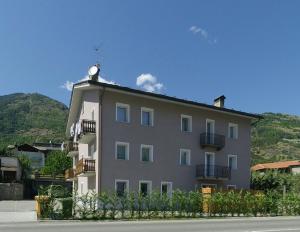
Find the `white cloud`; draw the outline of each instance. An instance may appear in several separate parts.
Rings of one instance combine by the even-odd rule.
[[[156,92],[160,93],[164,88],[164,86],[163,84],[158,82],[156,77],[149,73],[145,74],[141,74],[141,75],[137,77],[136,81],[136,85],[141,88],[147,91],[148,92]]]
[[[72,91],[73,86],[75,83],[71,81],[67,80],[64,84],[60,86],[60,87],[65,89],[69,91]],[[116,82],[107,80],[103,78],[100,75],[98,78],[98,82],[106,83],[108,84],[119,85]],[[90,78],[87,76],[77,81],[76,83],[82,82],[87,80]]]
[[[194,25],[189,28],[189,31],[196,35],[197,34],[199,34],[201,37],[209,42],[214,44],[217,43],[217,39],[215,38],[211,38],[210,34],[204,29],[200,27]]]
[[[61,88],[67,89],[68,91],[72,91],[72,90],[74,83],[70,81],[66,81],[62,86],[61,84]]]
[[[195,26],[191,26],[189,30],[193,33],[196,34],[200,33],[201,36],[206,39],[208,37],[208,33],[205,29]]]

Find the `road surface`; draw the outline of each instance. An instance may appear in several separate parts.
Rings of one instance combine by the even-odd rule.
[[[48,232],[117,232],[157,232],[155,231],[164,232],[203,232],[201,231],[210,232],[291,232],[293,231],[300,232],[300,217],[277,217],[275,218],[255,218],[211,219],[184,220],[170,221],[156,221],[124,222],[120,221],[114,222],[100,222],[66,221],[58,221],[18,223],[12,223],[0,224],[0,231],[7,232],[41,232],[39,231]]]

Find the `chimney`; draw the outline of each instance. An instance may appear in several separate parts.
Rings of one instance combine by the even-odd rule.
[[[224,105],[226,97],[223,95],[219,97],[215,99],[214,100],[214,106],[222,108],[224,108]]]

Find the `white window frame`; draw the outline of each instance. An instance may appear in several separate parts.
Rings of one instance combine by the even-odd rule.
[[[125,192],[128,193],[129,193],[129,180],[119,179],[115,179],[115,192],[117,192],[117,183],[120,182],[125,182],[126,184],[126,188]]]
[[[165,184],[170,185],[170,192],[166,194],[170,197],[172,197],[173,189],[173,183],[168,181],[162,181],[161,184],[161,192],[160,190],[162,196],[162,186]]]
[[[153,161],[153,145],[151,145],[141,144],[140,149],[140,161],[144,163],[154,162]],[[143,161],[142,158],[142,149],[145,148],[150,148],[150,154],[149,161]]]
[[[229,162],[230,158],[234,157],[235,159],[235,167],[232,168],[232,170],[237,170],[238,168],[238,159],[237,155],[229,154],[228,157],[228,168],[229,166]]]
[[[230,184],[226,186],[226,187],[228,191],[230,187],[231,187],[236,190],[237,189],[236,185]]]
[[[148,195],[152,193],[152,181],[148,180],[140,180],[139,183],[139,194],[141,191],[141,184],[144,183],[150,184],[148,185],[149,187],[147,195],[148,193]]]
[[[117,149],[118,145],[125,145],[126,147],[125,152],[126,150],[125,156],[125,160],[129,160],[129,150],[130,146],[129,148],[130,144],[128,142],[124,142],[116,141],[115,144],[115,159],[118,160],[124,160],[122,159],[118,159],[117,156]]]
[[[238,124],[234,123],[229,123],[228,126],[228,138],[231,139],[238,139]],[[234,134],[233,138],[230,137],[230,127],[234,127]]]
[[[148,126],[153,127],[154,125],[154,109],[145,107],[141,107],[141,125],[144,126]],[[150,114],[150,125],[144,125],[143,122],[143,112],[149,112]]]
[[[207,175],[207,155],[212,155],[213,157],[213,164],[210,165],[213,167],[212,171],[214,174],[215,176],[215,164],[216,166],[215,161],[215,153],[213,152],[205,152],[205,168],[204,172],[205,170],[205,175]]]
[[[213,133],[212,131],[213,135],[215,132],[215,120],[210,119],[206,119],[206,133],[208,133],[207,128],[208,121],[209,122],[211,122],[213,126],[213,131],[212,129]]]
[[[192,132],[192,116],[183,114],[181,114],[181,131],[184,132]],[[183,122],[182,124],[183,118],[187,118],[189,122],[188,124],[189,126],[188,131],[184,131],[183,128]]]
[[[130,123],[130,106],[129,104],[121,103],[117,102],[116,104],[115,113],[115,119],[117,122],[124,123]],[[118,110],[117,112],[118,107],[122,107],[127,109],[126,112],[127,121],[126,122],[120,121],[118,121]]]
[[[182,166],[190,166],[191,164],[191,150],[189,149],[180,149],[180,151],[179,164]],[[183,152],[187,152],[188,154],[187,161],[188,161],[186,165],[185,164],[181,164],[181,157]]]

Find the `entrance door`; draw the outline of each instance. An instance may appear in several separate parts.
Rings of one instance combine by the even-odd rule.
[[[205,173],[206,177],[214,177],[215,161],[215,154],[213,153],[205,153]]]
[[[214,127],[215,127],[214,125],[215,121],[213,120],[207,119],[206,122],[206,132],[207,144],[213,144],[214,142]]]

